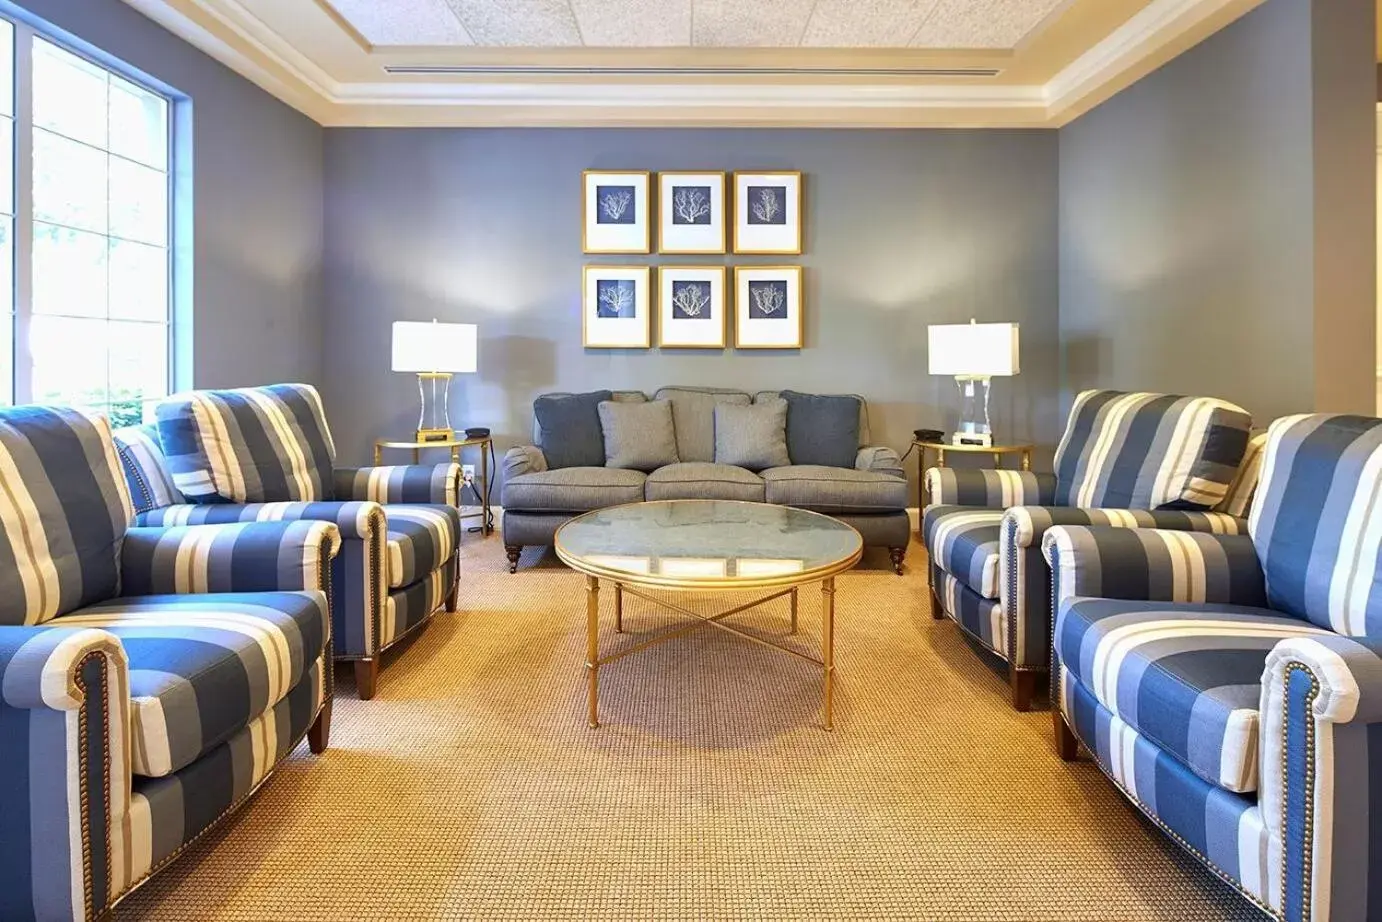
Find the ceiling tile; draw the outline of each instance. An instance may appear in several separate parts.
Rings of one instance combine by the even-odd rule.
[[[691,36],[691,0],[570,0],[585,45],[591,47],[656,47],[689,45]]]
[[[912,36],[936,5],[939,0],[818,0],[807,26],[802,44],[806,46],[839,48],[856,47],[906,47]]]
[[[944,48],[1013,48],[1049,14],[1066,0],[940,0],[931,16],[924,22],[912,39],[911,47]]]
[[[565,0],[447,0],[476,44],[483,46],[515,46],[536,47],[580,45],[580,37],[571,8]]]
[[[391,0],[387,3],[381,3],[376,0],[329,0],[329,5],[372,45],[471,45],[471,39],[445,0]]]
[[[692,35],[694,45],[714,47],[778,47],[799,45],[815,0],[777,0],[771,3],[760,0],[693,0]]]

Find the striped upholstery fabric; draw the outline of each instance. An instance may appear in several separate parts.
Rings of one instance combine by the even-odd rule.
[[[134,774],[160,777],[179,770],[222,743],[285,697],[323,652],[329,635],[329,619],[324,597],[318,592],[151,596],[102,602],[61,618],[62,626],[104,630],[119,639],[129,661],[131,757]]]
[[[371,501],[383,504],[406,503],[459,506],[462,472],[460,465],[451,463],[432,465],[381,466],[358,468],[337,468],[334,472],[334,497],[339,500]]]
[[[1260,430],[1252,434],[1248,442],[1244,457],[1233,479],[1223,500],[1215,507],[1216,511],[1243,518],[1247,517],[1259,484],[1267,441],[1267,430]]]
[[[1271,607],[1349,636],[1382,636],[1382,530],[1377,527],[1382,515],[1382,420],[1368,417],[1317,415],[1282,418],[1270,426],[1259,497],[1252,510],[1249,529],[1262,562]]]
[[[1090,691],[1067,674],[1060,675],[1061,707],[1068,723],[1104,771],[1137,807],[1216,873],[1259,906],[1272,908],[1279,879],[1279,860],[1271,852],[1265,813],[1252,797],[1227,791],[1207,782],[1100,704]]]
[[[995,600],[984,598],[965,585],[959,580],[939,567],[933,567],[931,574],[933,586],[946,614],[971,636],[993,652],[1006,660],[1010,658],[1009,645],[1009,634],[1001,603]]]
[[[924,511],[922,533],[933,563],[962,581],[964,585],[985,599],[997,599],[999,595],[999,543],[1003,509],[970,508],[963,506],[930,506]]]
[[[1303,621],[1259,608],[1211,603],[1174,603],[1078,598],[1062,606],[1056,622],[1055,653],[1069,674],[1092,693],[1100,704],[1207,781],[1229,791],[1248,792],[1257,790],[1260,681],[1268,653],[1282,639],[1326,632]]]
[[[432,505],[393,505],[387,508],[387,530],[388,584],[391,589],[410,585],[435,571],[450,558],[459,545],[460,525],[459,513],[454,506]]]
[[[404,636],[441,608],[456,579],[458,562],[454,557],[439,568],[430,572],[423,578],[405,587],[391,591],[386,600],[381,627],[381,647],[385,647]]]
[[[327,522],[243,523],[162,528],[134,528],[127,532],[121,556],[122,588],[125,595],[136,596],[169,593],[252,592],[286,589],[328,589],[330,566],[341,545],[339,529]]]
[[[1164,508],[1211,509],[1222,502],[1245,454],[1251,422],[1245,410],[1227,402],[1213,398],[1107,391],[1086,391],[1077,396],[1055,458],[1056,506],[1157,509]]]
[[[193,392],[168,398],[157,410],[160,439],[175,485],[192,502],[235,502],[318,501],[332,498],[335,449],[318,392],[307,384],[285,384],[254,388]]]
[[[39,624],[83,606],[116,595],[119,589],[118,563],[122,541],[133,516],[129,492],[106,419],[63,408],[19,407],[0,410],[0,479],[8,488],[0,492],[0,625]]]
[[[1054,475],[1027,471],[940,468],[935,466],[925,472],[925,485],[930,505],[955,505],[1004,509],[1013,506],[1051,504],[1055,500],[1056,482]]]
[[[141,426],[122,428],[114,431],[113,435],[126,478],[134,508],[137,513],[164,506],[186,502],[185,498],[175,485],[168,470],[155,423]]]

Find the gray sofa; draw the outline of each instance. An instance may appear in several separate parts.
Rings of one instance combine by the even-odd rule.
[[[911,529],[906,511],[907,485],[899,456],[895,450],[870,445],[866,403],[860,399],[861,415],[856,460],[853,468],[799,465],[771,468],[755,473],[744,468],[715,463],[714,409],[718,402],[745,404],[777,397],[779,392],[747,392],[709,388],[665,387],[652,397],[670,401],[680,462],[648,472],[602,467],[569,467],[551,470],[541,446],[541,431],[534,423],[534,445],[511,448],[503,462],[503,534],[511,572],[515,572],[523,546],[550,546],[560,524],[581,513],[618,504],[665,499],[723,499],[776,503],[822,512],[853,526],[862,534],[866,546],[888,547],[895,570],[900,574]],[[644,402],[650,398],[640,392],[614,391],[613,400]]]

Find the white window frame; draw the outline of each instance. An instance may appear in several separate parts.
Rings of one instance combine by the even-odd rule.
[[[98,57],[47,30],[37,28],[20,18],[4,16],[14,29],[13,65],[14,119],[13,143],[14,225],[12,237],[13,257],[13,306],[11,404],[19,405],[33,402],[30,332],[32,318],[34,217],[33,208],[33,51],[35,38],[47,42],[163,99],[168,106],[165,124],[167,155],[165,176],[167,184],[165,267],[166,305],[163,346],[166,354],[165,392],[172,393],[181,379],[176,347],[178,309],[175,302],[178,241],[175,236],[177,159],[177,108],[181,100],[138,73],[110,59]]]

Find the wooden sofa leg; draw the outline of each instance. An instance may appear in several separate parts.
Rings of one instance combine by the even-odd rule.
[[[1010,680],[1012,692],[1012,702],[1014,709],[1020,712],[1030,712],[1035,691],[1037,676],[1037,672],[1017,670],[1013,667],[1010,671]]]
[[[511,574],[516,573],[520,556],[522,551],[522,546],[509,545],[505,545],[505,550],[509,564],[509,571]]]
[[[453,583],[445,601],[445,610],[449,613],[455,613],[458,609],[459,579]]]
[[[379,667],[379,658],[374,658],[356,660],[354,664],[354,670],[357,687],[358,697],[362,700],[370,700],[375,696]]]
[[[944,620],[946,617],[945,611],[937,594],[933,588],[930,592],[931,604],[931,612],[934,620]]]
[[[889,552],[892,564],[896,574],[902,575],[903,571],[903,565],[906,552],[906,547],[890,547]]]
[[[1053,724],[1056,748],[1059,759],[1069,762],[1077,760],[1079,741],[1067,724],[1062,710],[1057,706],[1053,706]]]
[[[316,720],[307,733],[310,751],[314,754],[321,754],[328,748],[333,700],[329,695],[324,702]]]

